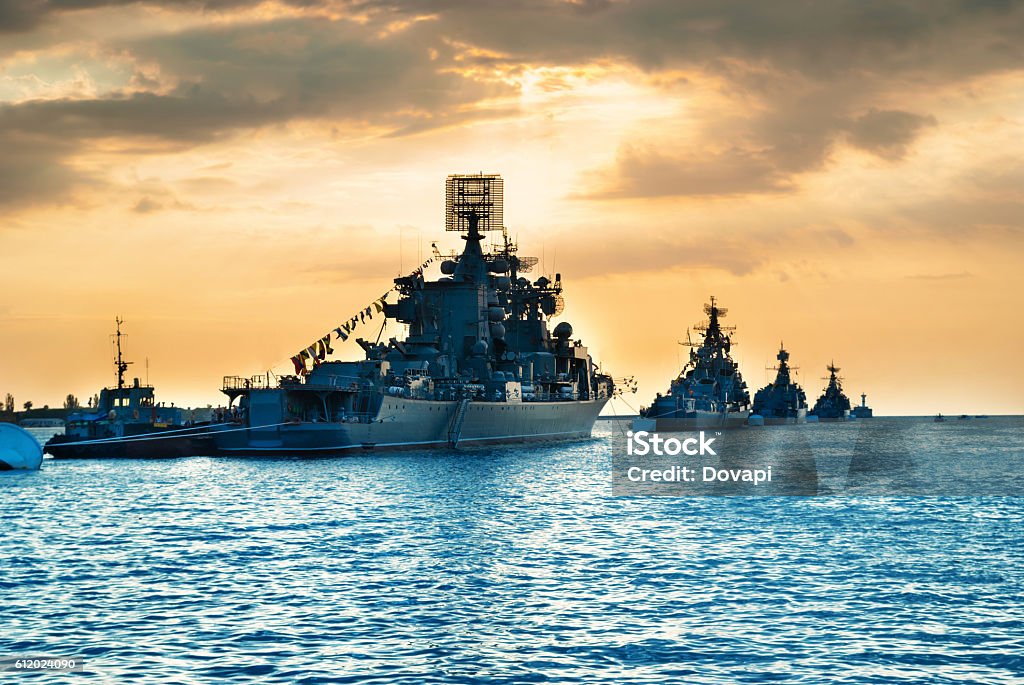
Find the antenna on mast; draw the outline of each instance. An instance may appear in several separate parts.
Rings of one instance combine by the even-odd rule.
[[[119,317],[115,317],[116,327],[116,332],[114,336],[116,344],[116,355],[115,364],[117,375],[118,389],[123,389],[124,385],[124,374],[128,367],[132,362],[123,361],[121,339],[123,335],[120,330],[120,326],[124,321]]]

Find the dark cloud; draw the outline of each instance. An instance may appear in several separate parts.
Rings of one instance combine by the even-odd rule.
[[[57,140],[8,133],[0,133],[0,207],[18,208],[47,203],[61,202],[69,198],[71,191],[78,185],[85,185],[94,181],[90,176],[75,172],[64,161],[64,157],[74,150],[72,146]]]
[[[141,214],[147,214],[160,211],[164,208],[163,204],[158,202],[147,196],[142,198],[133,206],[132,211]]]
[[[177,86],[169,91],[141,78],[133,84],[150,92],[116,93],[92,99],[38,101],[0,106],[0,141],[17,139],[26,174],[20,191],[0,190],[0,202],[12,195],[42,198],[49,187],[57,197],[76,183],[65,154],[105,137],[136,138],[184,146],[197,145],[251,129],[313,119],[370,125],[399,136],[512,112],[477,106],[513,86],[457,73],[470,65],[581,65],[604,59],[624,62],[653,73],[667,68],[716,75],[726,96],[754,105],[727,125],[708,124],[699,148],[644,141],[624,149],[602,186],[604,196],[705,195],[784,191],[795,186],[799,174],[821,168],[842,141],[887,159],[900,159],[934,118],[879,105],[907,88],[947,83],[1024,65],[1024,3],[954,0],[846,0],[824,3],[789,0],[767,3],[732,0],[638,0],[634,1],[454,0],[286,0],[290,6],[315,10],[307,18],[213,24],[209,27],[103,46],[154,65]],[[62,12],[133,4],[196,12],[227,12],[262,4],[257,0],[6,0],[0,3],[0,32],[23,32],[16,42],[55,40],[38,26]],[[330,20],[315,12],[322,8],[360,16],[360,21]],[[433,15],[388,36],[391,21]],[[4,159],[3,168],[22,168]]]
[[[771,221],[767,223],[730,227],[702,223],[699,212],[693,212],[683,219],[656,226],[645,224],[632,232],[628,253],[609,249],[607,240],[578,241],[580,233],[604,236],[620,235],[622,229],[610,226],[565,227],[544,237],[549,248],[557,246],[559,267],[565,271],[594,275],[598,278],[646,272],[703,269],[720,270],[736,276],[746,276],[768,267],[799,265],[805,255],[827,252],[837,258],[841,251],[856,248],[857,240],[844,230],[830,226],[819,226],[801,223]]]
[[[8,132],[35,133],[49,138],[76,141],[113,137],[149,137],[172,141],[207,142],[238,128],[254,127],[286,118],[287,103],[278,101],[261,103],[249,98],[230,98],[193,84],[167,95],[139,93],[124,96],[116,95],[93,99],[36,100],[0,108],[0,130]]]
[[[139,59],[156,61],[183,79],[183,83],[167,95],[146,92],[89,99],[40,100],[0,107],[0,130],[30,132],[70,140],[139,136],[175,142],[206,142],[235,131],[299,119],[347,120],[394,128],[418,124],[434,116],[440,121],[453,110],[502,92],[501,86],[476,82],[438,69],[428,60],[423,29],[407,31],[386,40],[376,39],[360,25],[344,22],[328,24],[313,19],[192,31],[131,44],[126,47]],[[303,38],[296,49],[276,50],[290,35]]]
[[[138,5],[160,6],[169,9],[188,11],[227,11],[247,6],[256,6],[261,4],[260,0],[156,0],[148,2],[144,0],[3,0],[0,4],[0,34],[23,32],[34,29],[49,19],[59,14],[81,10]],[[319,0],[278,0],[284,4],[300,7],[309,7],[325,5],[329,3]]]
[[[902,111],[890,110],[881,111],[874,109],[852,121],[848,129],[849,141],[855,146],[866,150],[886,159],[897,160],[904,157],[908,147],[923,128],[937,124],[933,116],[924,116]]]
[[[503,53],[518,62],[566,64],[586,62],[601,57],[622,58],[651,71],[679,63],[726,70],[737,59],[820,78],[867,71],[877,74],[916,72],[942,77],[1018,67],[1024,58],[1024,44],[1018,39],[1024,28],[1024,7],[1014,1],[928,0],[840,0],[824,3],[787,0],[757,4],[744,0],[635,0],[631,2],[540,0],[281,0],[283,4],[301,8],[327,8],[365,15],[378,22],[434,14],[437,36]],[[188,11],[226,11],[265,4],[260,0],[7,0],[0,5],[0,26],[9,31],[29,29],[53,14],[79,9],[136,4]]]
[[[755,192],[772,193],[788,190],[792,187],[784,174],[762,153],[733,148],[717,153],[693,152],[670,156],[655,150],[627,147],[620,151],[613,173],[596,179],[595,188],[585,193],[584,197],[599,198],[684,196],[716,196]]]
[[[621,58],[648,70],[684,65],[727,71],[735,68],[736,60],[823,79],[851,73],[896,74],[915,70],[941,78],[1021,65],[1024,49],[1018,38],[1024,28],[1024,7],[1014,2],[972,2],[965,0],[845,0],[823,3],[788,0],[757,4],[744,0],[638,0],[631,2],[582,3],[528,0],[433,0],[371,0],[353,3],[353,7],[402,16],[438,13],[438,33],[505,54],[517,62],[580,63],[602,57]]]
[[[469,118],[510,114],[507,108],[496,113],[477,107],[462,109],[508,90],[507,85],[479,82],[439,68],[430,61],[427,48],[433,37],[421,24],[387,38],[377,38],[372,30],[355,23],[308,19],[195,30],[125,45],[136,58],[156,62],[180,79],[180,85],[168,92],[115,93],[96,98],[37,100],[0,106],[0,140],[18,141],[12,153],[0,162],[0,174],[12,176],[12,183],[0,191],[0,204],[12,204],[21,197],[41,199],[49,193],[56,199],[73,187],[76,178],[65,162],[66,157],[100,139],[136,140],[141,145],[192,147],[227,137],[242,131],[302,120],[321,120],[377,127],[399,136],[456,124]]]
[[[384,0],[360,5],[400,14],[437,10],[437,33],[460,38],[486,50],[462,57],[467,61],[549,64],[579,64],[602,59],[623,60],[651,73],[667,69],[695,70],[718,77],[741,115],[731,122],[710,122],[700,136],[700,148],[663,139],[625,147],[592,196],[722,195],[781,191],[796,187],[798,175],[824,168],[838,144],[851,144],[887,160],[901,159],[924,129],[937,123],[932,115],[879,107],[878,102],[898,101],[911,89],[939,86],[1024,65],[1024,5],[1008,2],[971,3],[952,0],[889,2],[867,0],[809,3],[797,0],[766,3],[712,0],[648,0],[580,6],[574,3],[510,2],[397,2]]]
[[[837,143],[842,140],[887,160],[901,160],[922,130],[937,123],[933,117],[895,110],[880,111],[875,109],[851,118],[842,118],[827,107],[835,100],[823,99],[815,103],[798,101],[780,104],[778,109],[728,126],[707,130],[700,138],[707,147],[678,149],[671,141],[662,141],[661,147],[625,145],[611,168],[590,175],[590,189],[582,195],[593,198],[721,196],[788,192],[797,189],[799,174],[819,170],[826,164]],[[722,151],[710,147],[718,140],[730,140],[734,145]]]

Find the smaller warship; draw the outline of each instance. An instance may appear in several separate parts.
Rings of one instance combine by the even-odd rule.
[[[792,424],[806,423],[808,407],[804,390],[792,380],[790,372],[796,370],[788,364],[790,356],[781,343],[777,358],[779,365],[771,368],[777,372],[775,381],[757,391],[754,398],[751,416],[751,423],[755,423],[755,417],[760,416],[765,425]]]
[[[873,409],[866,404],[866,393],[861,393],[861,404],[853,408],[852,415],[859,419],[862,418],[873,418]]]
[[[209,427],[187,425],[186,410],[156,402],[153,385],[142,385],[137,377],[131,384],[126,383],[125,375],[131,362],[123,360],[122,347],[121,319],[117,318],[114,339],[116,351],[114,362],[117,378],[117,386],[101,389],[96,406],[74,412],[68,416],[64,435],[56,435],[47,442],[44,449],[55,458],[126,458],[149,457],[158,458],[191,456],[211,447],[200,435]]]
[[[840,370],[833,362],[826,367],[830,374],[827,385],[823,393],[818,399],[810,415],[817,417],[818,421],[826,422],[833,421],[845,421],[849,419],[851,410],[851,404],[848,397],[844,394],[841,383],[841,378],[837,375]]]
[[[742,426],[748,418],[750,401],[749,392],[736,363],[730,356],[732,345],[731,334],[735,326],[722,326],[719,320],[727,315],[727,309],[718,306],[713,295],[703,309],[709,321],[695,325],[694,330],[704,334],[702,341],[694,343],[689,338],[683,344],[691,348],[688,362],[672,382],[668,395],[657,394],[651,405],[640,410],[641,419],[635,422],[636,428],[649,427],[659,431],[678,431],[705,428],[730,428]]]

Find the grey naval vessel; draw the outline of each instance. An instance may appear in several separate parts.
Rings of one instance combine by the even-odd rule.
[[[832,361],[826,368],[830,373],[827,385],[809,415],[816,417],[818,421],[825,422],[845,421],[849,420],[851,413],[851,404],[849,399],[843,392],[841,378],[837,375],[840,370]]]
[[[709,321],[693,328],[704,336],[700,342],[693,342],[688,338],[684,345],[690,347],[689,360],[676,378],[672,381],[668,395],[658,394],[649,407],[641,408],[640,419],[634,421],[634,430],[651,429],[661,431],[681,431],[705,428],[733,428],[743,426],[748,417],[750,401],[748,387],[730,354],[733,344],[731,334],[736,327],[722,325],[719,320],[726,316],[728,310],[719,306],[712,296],[710,302],[703,307]]]
[[[237,422],[213,432],[218,454],[294,455],[343,454],[359,449],[436,447],[589,437],[599,413],[615,392],[614,380],[600,370],[565,320],[549,330],[550,322],[564,307],[561,276],[527,278],[538,259],[520,256],[502,223],[503,181],[499,175],[451,175],[446,182],[446,230],[461,232],[465,249],[440,262],[441,277],[427,281],[422,268],[394,280],[397,302],[380,301],[385,318],[408,326],[406,337],[379,341],[356,339],[365,357],[356,361],[326,361],[313,356],[313,369],[305,370],[305,359],[294,358],[297,373],[271,382],[269,376],[225,377],[223,388]],[[496,246],[485,251],[482,245],[485,232],[500,232]]]
[[[44,450],[55,458],[165,458],[208,454],[213,445],[201,435],[207,430],[206,424],[193,425],[186,410],[156,402],[154,387],[135,378],[130,384],[126,382],[125,375],[131,362],[123,359],[121,321],[118,317],[113,337],[116,351],[114,362],[117,379],[116,387],[102,388],[95,405],[72,412],[67,418],[64,434],[53,436],[45,445]]]
[[[759,390],[755,393],[750,420],[753,424],[756,417],[760,417],[765,425],[792,424],[806,423],[808,407],[805,392],[791,377],[791,372],[797,369],[788,365],[790,356],[781,343],[777,357],[778,365],[771,370],[777,371],[775,380]]]

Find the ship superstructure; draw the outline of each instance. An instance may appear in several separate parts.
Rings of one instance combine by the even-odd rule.
[[[736,327],[722,325],[720,320],[726,316],[728,310],[719,306],[713,295],[703,308],[708,320],[696,325],[693,329],[704,336],[697,342],[690,341],[689,334],[684,344],[690,348],[689,359],[677,377],[672,381],[667,395],[658,394],[650,406],[640,410],[641,417],[649,422],[653,420],[657,430],[666,431],[710,427],[737,427],[743,425],[749,413],[750,398],[748,388],[731,353],[734,343],[731,336]]]
[[[810,414],[817,417],[818,421],[845,421],[850,417],[851,405],[849,398],[843,393],[842,380],[838,375],[840,368],[836,367],[833,360],[826,368],[829,372],[826,388],[818,399]]]
[[[229,453],[334,453],[356,448],[389,448],[588,437],[598,415],[615,390],[613,380],[599,369],[567,321],[549,330],[549,324],[563,309],[561,274],[532,280],[527,276],[538,260],[520,256],[502,223],[503,183],[499,175],[449,176],[446,185],[446,230],[460,232],[465,243],[462,252],[440,262],[441,277],[428,281],[422,269],[394,280],[398,301],[381,304],[386,319],[408,326],[407,336],[372,341],[356,338],[365,358],[358,361],[315,361],[313,369],[271,383],[269,377],[226,378],[223,389],[240,419],[240,426],[215,435],[219,451]],[[500,232],[500,244],[484,252],[484,232]]]
[[[766,425],[805,423],[808,409],[805,392],[791,377],[796,368],[789,365],[790,354],[780,342],[780,349],[776,356],[778,366],[771,368],[777,373],[774,381],[757,391],[753,400],[752,414],[762,417]]]

